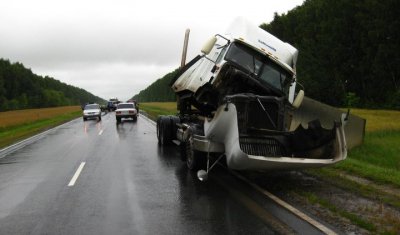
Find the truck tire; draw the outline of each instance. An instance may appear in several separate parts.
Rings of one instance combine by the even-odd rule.
[[[119,123],[121,122],[121,118],[120,117],[116,117],[116,122]]]
[[[170,131],[171,131],[170,135],[171,137],[171,141],[178,138],[176,136],[178,128],[177,124],[181,123],[180,122],[180,118],[177,116],[169,115],[171,116],[168,116],[170,120],[170,124],[171,126]]]
[[[160,145],[167,145],[172,144],[172,140],[175,139],[176,132],[177,130],[177,126],[176,124],[180,122],[180,121],[179,117],[170,115],[172,116],[160,116],[157,120],[157,133],[158,141]]]
[[[161,144],[160,139],[160,128],[161,116],[159,116],[156,121],[156,133],[158,141],[158,144]]]
[[[171,140],[170,134],[171,132],[170,128],[171,130],[170,120],[168,116],[160,116],[157,123],[157,132],[159,144],[162,146],[170,144]]]
[[[186,164],[189,169],[193,171],[196,171],[200,169],[204,169],[206,168],[207,156],[205,152],[194,150],[193,143],[193,136],[191,135],[186,143],[185,142],[186,148]]]

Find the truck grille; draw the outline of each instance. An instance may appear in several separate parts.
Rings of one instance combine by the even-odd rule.
[[[277,157],[284,156],[285,151],[283,147],[277,140],[268,138],[258,139],[251,138],[245,137],[241,137],[240,139],[239,137],[240,146],[241,150],[245,153],[249,155],[264,156],[273,157]]]
[[[283,130],[284,126],[284,113],[283,100],[273,97],[260,97],[257,99],[254,97],[242,95],[242,96],[237,95],[231,97],[231,101],[235,104],[237,110],[238,124],[240,134],[252,134],[259,133],[258,130],[275,130],[279,131]]]

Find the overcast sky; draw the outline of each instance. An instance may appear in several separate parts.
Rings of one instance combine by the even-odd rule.
[[[47,75],[71,85],[77,86],[105,99],[116,96],[123,101],[133,96],[156,80],[179,66],[185,30],[191,28],[187,60],[197,55],[204,42],[211,36],[217,33],[223,33],[231,21],[238,16],[242,16],[257,25],[270,22],[273,18],[274,12],[284,13],[303,3],[304,0],[283,0],[243,1],[240,5],[238,1],[212,0],[191,1],[173,0],[99,0],[95,1],[73,0],[6,0],[0,2],[0,58],[8,59],[12,62],[20,62],[37,74],[43,76]]]

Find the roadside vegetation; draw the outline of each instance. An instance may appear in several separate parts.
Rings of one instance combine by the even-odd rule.
[[[150,102],[146,103],[140,103],[140,110],[144,111],[148,114],[150,119],[156,120],[159,115],[172,115],[177,113],[177,106],[176,102]]]
[[[355,224],[363,228],[372,233],[385,234],[400,234],[400,222],[398,219],[400,208],[400,111],[376,110],[370,110],[354,109],[353,113],[367,120],[364,144],[349,151],[347,160],[330,167],[305,171],[309,174],[316,176],[329,184],[360,196],[366,199],[348,199],[349,203],[353,201],[354,208],[350,209],[344,205],[336,202],[332,196],[328,196],[316,191],[312,192],[309,191],[305,193],[307,200],[311,203],[317,204],[329,210],[334,213],[347,218]],[[368,204],[363,202],[368,200]]]
[[[353,110],[353,113],[367,120],[366,129],[366,133],[363,145],[356,148],[350,151],[348,159],[338,164],[333,168],[343,170],[366,178],[378,183],[384,183],[391,184],[400,188],[400,111],[374,110]]]
[[[333,169],[345,171],[345,172],[358,175],[378,183],[386,183],[400,188],[400,144],[400,115],[400,111],[374,110],[353,110],[353,113],[367,120],[366,129],[366,133],[363,145],[351,150],[347,160],[340,163],[333,167]]]
[[[18,141],[63,123],[73,119],[81,115],[81,110],[80,106],[67,106],[63,107],[20,110],[14,111],[0,112],[0,148],[2,148]]]
[[[90,101],[91,102],[101,103],[106,102],[101,98],[96,96],[83,89],[74,86],[68,85],[60,81],[50,77],[37,75],[32,72],[30,68],[25,68],[23,64],[18,62],[12,63],[8,60],[0,58],[0,112],[6,111],[27,109],[38,108],[57,107],[76,105],[80,105]]]

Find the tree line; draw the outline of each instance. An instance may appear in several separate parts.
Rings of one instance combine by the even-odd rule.
[[[337,107],[350,107],[400,109],[400,16],[397,11],[400,7],[400,0],[360,0],[356,1],[340,0],[307,0],[301,5],[284,14],[275,14],[273,21],[267,24],[260,25],[261,28],[296,47],[299,51],[297,67],[297,79],[305,88],[306,95],[312,98]],[[135,96],[146,101],[169,101],[174,100],[174,95],[168,84],[176,72],[175,71],[163,77]]]
[[[37,108],[51,107],[73,105],[80,105],[89,102],[95,102],[99,103],[104,101],[103,99],[92,94],[83,89],[69,85],[68,85],[48,76],[43,77],[35,74],[29,69],[25,68],[22,63],[10,63],[10,60],[0,59],[0,111],[14,110],[18,109]]]
[[[139,94],[134,95],[132,99],[136,100],[139,102],[167,102],[176,101],[176,99],[175,94],[169,85],[170,81],[175,77],[178,72],[178,68],[176,70],[167,74],[153,83],[145,89],[139,92]]]
[[[370,108],[385,108],[400,109],[400,16],[397,11],[400,7],[400,0],[360,0],[356,1],[340,0],[306,0],[301,6],[297,7],[285,14],[279,15],[275,13],[274,19],[271,23],[261,25],[261,27],[284,41],[288,42],[300,50],[297,67],[297,78],[304,86],[308,96],[335,106],[348,106]]]

